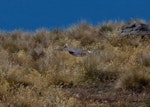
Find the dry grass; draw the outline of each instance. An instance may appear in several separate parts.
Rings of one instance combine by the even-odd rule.
[[[118,81],[118,85],[121,89],[122,88],[130,90],[129,89],[136,91],[136,90],[141,91],[144,89],[149,88],[150,88],[150,76],[149,72],[144,72],[144,70],[142,71],[133,71],[123,74],[123,76],[121,76],[119,82]]]
[[[121,22],[119,23],[108,22],[96,27],[84,22],[64,30],[58,29],[50,31],[46,30],[39,30],[34,33],[29,33],[21,31],[14,31],[10,33],[1,33],[0,36],[0,107],[44,107],[111,107],[147,107],[150,105],[149,100],[150,96],[149,92],[150,86],[150,53],[149,38],[142,39],[140,36],[136,37],[128,37],[120,38],[121,27],[125,24]],[[88,49],[93,51],[92,53],[84,57],[75,57],[66,52],[58,51],[59,48],[63,48],[66,42],[74,47],[79,47],[83,49]]]

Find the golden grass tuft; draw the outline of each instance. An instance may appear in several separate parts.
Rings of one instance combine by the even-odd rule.
[[[135,90],[140,90],[140,91],[146,88],[149,88],[150,86],[150,76],[149,72],[139,71],[129,71],[131,72],[124,73],[120,78],[118,82],[117,87],[125,89],[133,90],[137,91]]]

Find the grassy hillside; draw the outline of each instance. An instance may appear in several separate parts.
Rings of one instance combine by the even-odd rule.
[[[51,31],[45,30],[39,30],[34,33],[30,33],[21,31],[5,32],[0,32],[0,107],[149,107],[150,105],[150,42],[150,38],[146,37],[142,39],[140,35],[135,37],[129,37],[129,36],[121,38],[120,36],[121,28],[126,24],[123,22],[108,22],[98,26],[93,26],[85,22],[83,22],[64,30],[60,29],[56,29]],[[79,47],[79,48],[92,50],[92,53],[84,57],[75,57],[66,52],[57,50],[63,48],[66,43],[74,47]]]

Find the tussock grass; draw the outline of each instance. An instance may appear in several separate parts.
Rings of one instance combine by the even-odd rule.
[[[120,38],[121,28],[126,24],[123,22],[108,22],[98,26],[91,25],[86,22],[82,22],[64,30],[60,29],[48,30],[42,29],[32,33],[21,31],[6,32],[0,33],[0,102],[0,106],[25,107],[40,107],[44,106],[49,107],[89,107],[110,106],[114,107],[118,106],[120,107],[139,106],[145,106],[149,105],[148,99],[150,95],[149,93],[150,83],[150,55],[149,38],[142,39],[140,35],[136,37],[127,37]],[[91,50],[93,52],[83,57],[76,57],[64,51],[60,51],[66,43],[74,47]]]
[[[140,64],[144,64],[142,65],[148,67],[150,66],[150,54],[145,52],[146,53],[142,53],[138,58],[137,60]]]
[[[126,89],[128,89],[131,90],[129,89],[136,91],[136,90],[141,91],[146,88],[149,88],[150,86],[150,74],[148,72],[140,71],[131,71],[131,72],[123,74],[123,76],[121,76],[119,82],[118,83],[118,87]]]
[[[144,104],[144,107],[149,107],[150,105],[150,100],[146,100]]]
[[[100,83],[101,82],[113,81],[117,79],[118,71],[118,69],[112,65],[114,60],[115,60],[116,55],[112,53],[111,53],[101,50],[102,51],[98,51],[89,56],[86,60],[84,64],[85,76],[85,80],[88,81],[86,80],[91,80],[92,82],[97,81]]]

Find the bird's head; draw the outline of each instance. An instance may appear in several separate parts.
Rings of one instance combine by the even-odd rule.
[[[65,48],[69,48],[69,46],[66,42],[65,47]]]

